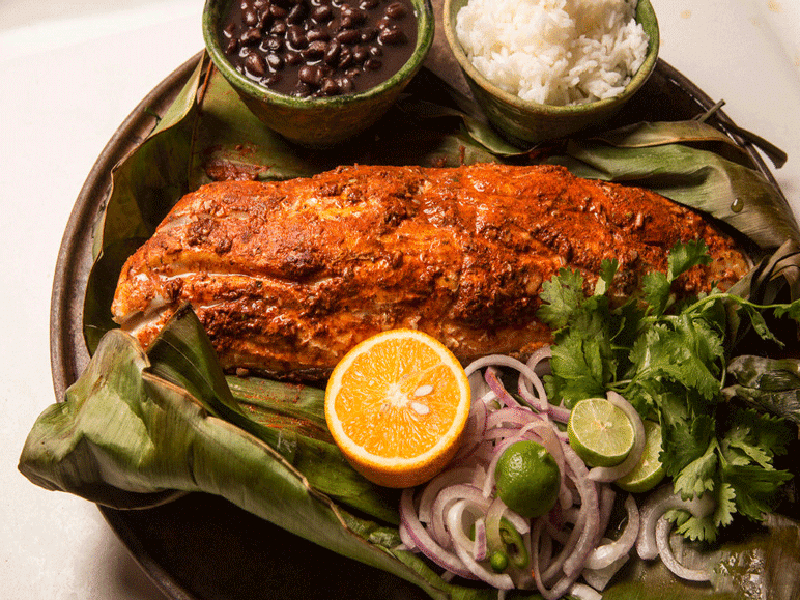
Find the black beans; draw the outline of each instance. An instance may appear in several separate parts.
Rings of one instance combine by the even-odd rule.
[[[250,45],[260,41],[261,37],[261,32],[254,28],[251,28],[242,33],[239,38],[239,42],[243,45]]]
[[[341,46],[338,41],[334,40],[327,47],[324,56],[324,63],[331,65],[337,64],[339,56],[341,50]]]
[[[416,45],[417,23],[410,0],[242,0],[233,6],[227,20],[221,26],[219,34],[229,60],[240,73],[276,91],[299,96],[333,96],[364,91],[393,75],[407,60]]]
[[[302,55],[298,52],[287,52],[285,56],[285,60],[287,64],[294,66],[300,65],[304,62]]]
[[[270,35],[266,40],[262,47],[265,47],[267,52],[271,53],[275,53],[280,52],[283,48],[284,44],[282,38],[276,35]]]
[[[311,42],[318,41],[327,41],[331,39],[331,35],[329,31],[325,29],[320,28],[316,28],[308,31],[307,35],[307,39]]]
[[[314,86],[319,85],[322,78],[322,72],[319,65],[312,65],[306,64],[299,69],[298,74],[300,81],[309,85]]]
[[[304,3],[298,3],[292,7],[287,16],[287,21],[292,24],[302,23],[306,17],[307,11],[306,7]]]
[[[399,20],[404,18],[407,13],[407,9],[405,5],[401,2],[395,1],[386,8],[385,15],[391,18]]]
[[[350,66],[354,63],[352,50],[348,48],[343,48],[339,54],[339,59],[337,65],[341,70]]]
[[[340,93],[349,93],[353,91],[354,87],[352,80],[349,77],[343,76],[336,80]]]
[[[280,70],[284,65],[284,61],[282,57],[277,54],[269,54],[266,58],[266,62],[273,71]]]
[[[331,96],[339,94],[340,92],[338,84],[333,80],[329,78],[324,78],[320,86],[320,90],[323,94],[327,96]]]
[[[267,63],[264,58],[264,57],[256,53],[251,53],[246,56],[245,62],[247,69],[254,75],[258,77],[263,77],[267,72]]]
[[[303,57],[311,61],[319,59],[323,57],[327,49],[327,45],[323,40],[317,40],[310,43],[306,49],[302,52]]]
[[[247,9],[243,14],[243,19],[246,24],[251,26],[255,26],[259,20],[258,13],[253,9]]]
[[[352,53],[353,59],[355,63],[364,63],[369,55],[367,49],[361,46],[354,46]]]
[[[312,12],[311,18],[317,23],[320,24],[326,23],[330,21],[334,18],[333,10],[330,6],[326,5],[315,6]]]
[[[289,44],[296,50],[301,50],[308,46],[308,39],[303,29],[297,25],[292,25],[287,28],[286,37]]]
[[[276,19],[281,19],[287,17],[288,11],[284,8],[276,4],[272,4],[269,8],[269,15]]]
[[[396,45],[405,44],[407,40],[404,31],[396,25],[389,25],[381,30],[377,38],[385,45]]]

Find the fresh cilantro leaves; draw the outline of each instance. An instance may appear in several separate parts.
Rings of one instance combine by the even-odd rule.
[[[709,492],[717,500],[715,512],[701,520],[676,510],[672,515],[681,533],[690,539],[712,541],[720,527],[729,524],[736,512],[756,520],[764,517],[778,488],[791,477],[787,472],[774,468],[773,457],[785,452],[792,430],[786,421],[755,410],[735,408],[722,394],[730,343],[726,336],[731,324],[747,320],[761,338],[777,342],[762,313],[770,309],[776,316],[786,315],[800,321],[800,300],[790,305],[759,306],[737,296],[715,290],[707,295],[678,301],[672,292],[673,282],[690,268],[711,262],[704,241],[676,245],[669,255],[667,272],[654,272],[644,277],[641,294],[621,306],[613,306],[608,294],[618,267],[617,261],[604,261],[592,294],[586,295],[583,276],[577,271],[562,269],[557,277],[542,286],[544,304],[537,315],[555,331],[551,363],[552,374],[544,381],[551,398],[570,407],[581,398],[602,396],[611,389],[624,395],[644,417],[661,422],[663,438],[661,460],[676,489],[686,500]]]

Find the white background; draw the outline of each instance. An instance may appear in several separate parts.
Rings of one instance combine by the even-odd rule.
[[[81,600],[88,599],[159,600],[163,596],[140,571],[91,503],[62,493],[47,492],[29,483],[16,468],[25,437],[38,414],[54,400],[49,361],[49,308],[52,279],[61,236],[73,204],[94,161],[125,117],[154,86],[203,47],[200,29],[201,0],[50,0],[0,0],[0,245],[0,279],[3,287],[0,296],[0,585],[0,596],[10,600]],[[789,163],[774,174],[798,214],[800,205],[800,2],[796,0],[652,0],[662,29],[662,56],[713,98],[726,100],[725,111],[741,126],[763,136],[789,153]]]

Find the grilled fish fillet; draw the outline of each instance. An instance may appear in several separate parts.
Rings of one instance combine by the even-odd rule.
[[[489,353],[506,353],[522,358],[551,340],[551,331],[536,318],[542,285],[564,266],[582,271],[590,288],[596,281],[602,259],[616,258],[621,264],[611,292],[620,299],[636,292],[645,273],[666,268],[667,251],[679,241],[704,239],[714,260],[683,275],[677,283],[679,295],[709,290],[714,283],[727,288],[745,274],[749,262],[730,237],[721,233],[701,215],[647,191],[575,177],[563,168],[478,165],[448,169],[405,167],[344,167],[309,178],[279,182],[229,181],[209,184],[181,199],[143,247],[127,260],[121,272],[112,308],[114,319],[147,346],[178,307],[189,301],[207,330],[225,368],[245,368],[268,374],[302,377],[325,377],[350,347],[375,333],[393,328],[417,328],[441,340],[464,362]]]

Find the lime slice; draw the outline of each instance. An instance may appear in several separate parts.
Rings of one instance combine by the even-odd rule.
[[[621,463],[631,451],[634,443],[634,428],[624,411],[605,398],[588,398],[580,401],[574,405],[569,418],[568,433],[570,445],[584,462],[591,466],[611,467]]]
[[[641,458],[631,473],[615,482],[624,490],[635,493],[649,491],[661,482],[665,475],[665,469],[659,458],[662,447],[662,434],[660,425],[652,421],[644,421],[646,437],[645,446]]]

